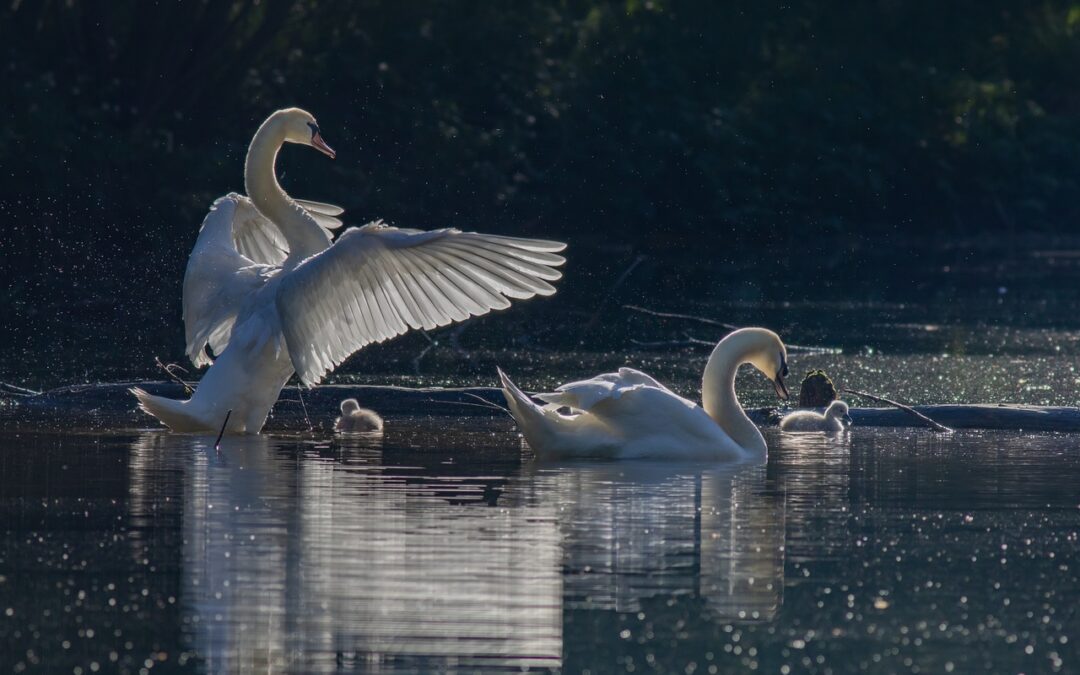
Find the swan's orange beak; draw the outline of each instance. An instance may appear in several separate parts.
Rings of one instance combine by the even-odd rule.
[[[320,133],[317,132],[313,134],[311,145],[332,159],[336,158],[336,152],[329,146],[326,143],[322,138]]]

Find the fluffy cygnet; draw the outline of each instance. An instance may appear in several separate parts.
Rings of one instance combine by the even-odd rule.
[[[350,398],[342,401],[340,405],[341,415],[335,423],[335,430],[341,432],[366,432],[383,430],[383,420],[378,414],[371,410],[360,407],[357,400]]]
[[[785,431],[806,432],[835,432],[842,431],[851,424],[848,405],[844,401],[836,400],[829,405],[824,414],[808,411],[796,411],[784,417],[780,423],[780,428]]]

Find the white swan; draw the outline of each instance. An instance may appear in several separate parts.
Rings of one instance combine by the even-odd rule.
[[[361,432],[382,431],[384,426],[382,418],[372,410],[360,407],[356,399],[350,398],[342,401],[340,405],[341,416],[335,421],[335,431],[342,432]]]
[[[782,378],[788,374],[785,346],[776,334],[764,328],[743,328],[728,334],[714,349],[704,370],[701,406],[677,395],[648,375],[629,368],[561,386],[554,392],[536,396],[547,403],[542,407],[533,402],[499,369],[503,390],[511,412],[529,445],[541,457],[664,458],[692,458],[726,460],[764,459],[768,454],[764,437],[742,408],[733,389],[737,369],[744,364],[751,364],[773,381],[777,395],[786,400],[788,393]],[[570,414],[561,413],[560,408],[570,408]]]
[[[356,350],[418,328],[430,329],[510,306],[509,298],[522,299],[556,292],[549,282],[561,277],[563,243],[471,233],[452,229],[425,231],[385,226],[380,222],[346,230],[331,244],[332,231],[340,226],[341,207],[291,199],[276,181],[274,160],[284,142],[310,145],[332,158],[336,155],[323,140],[313,116],[297,108],[275,111],[259,128],[250,145],[245,164],[245,183],[249,198],[233,193],[216,200],[204,221],[184,275],[183,304],[188,356],[197,367],[213,363],[189,401],[170,400],[132,388],[142,409],[179,433],[222,430],[231,433],[258,433],[284,385],[294,372],[310,387]],[[212,362],[207,347],[218,357]]]
[[[820,414],[812,411],[796,411],[785,416],[780,423],[780,427],[783,431],[802,432],[835,432],[844,431],[851,422],[848,404],[840,400],[835,400],[829,405],[824,414]]]

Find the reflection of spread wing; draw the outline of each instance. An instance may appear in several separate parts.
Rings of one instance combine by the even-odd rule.
[[[566,407],[586,411],[590,410],[601,401],[611,398],[618,399],[627,391],[636,387],[648,387],[671,393],[668,389],[650,376],[638,370],[624,367],[616,373],[606,373],[590,379],[566,384],[557,388],[555,392],[538,394],[535,396],[555,408]]]
[[[242,304],[256,292],[286,259],[289,253],[288,243],[279,229],[256,209],[248,198],[232,192],[214,202],[203,223],[185,273],[183,300],[187,355],[198,368],[212,362],[206,352],[207,345],[218,355],[227,346],[232,328]],[[344,210],[334,205],[302,200],[296,200],[327,232],[343,225],[337,217]]]
[[[276,301],[292,363],[303,382],[309,385],[318,383],[324,374],[361,347],[399,335],[413,328],[431,329],[509,306],[511,300],[553,294],[556,289],[547,282],[562,277],[557,268],[565,259],[555,253],[566,247],[563,243],[462,232],[454,229],[427,231],[395,228],[376,223],[346,230],[331,247],[302,262],[282,280]]]

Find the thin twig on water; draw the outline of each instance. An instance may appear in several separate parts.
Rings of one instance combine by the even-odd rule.
[[[951,433],[953,430],[935,421],[911,407],[892,400],[849,388],[842,388],[840,391],[869,399],[873,401],[893,406],[904,411],[922,421],[935,431],[947,433]]]
[[[639,253],[629,265],[616,279],[610,287],[595,311],[594,311],[586,325],[586,331],[590,331],[595,327],[599,320],[602,312],[606,306],[609,300],[619,288],[648,257]]]
[[[305,420],[308,426],[309,433],[313,431],[314,429],[310,419],[308,413],[302,394],[302,390],[301,386],[299,382],[296,383],[297,388],[299,400],[304,414]]]
[[[418,376],[420,375],[420,364],[422,360],[426,355],[428,353],[438,345],[438,341],[434,339],[428,334],[426,330],[421,329],[419,332],[428,340],[429,344],[413,359],[412,363],[414,370],[414,374]]]
[[[490,410],[495,410],[506,414],[513,418],[513,416],[508,409],[485,399],[483,397],[477,396],[468,392],[462,392],[466,395],[474,397],[482,403],[474,403],[462,401],[452,401],[433,399],[431,398],[427,399],[428,402],[449,405],[454,405],[474,407],[478,407]]]
[[[742,327],[736,325],[718,321],[704,317],[670,312],[661,312],[634,305],[624,305],[622,308],[660,318],[686,320],[723,328],[729,330],[737,330]],[[685,340],[679,341],[657,342],[643,342],[631,340],[632,343],[643,347],[652,348],[692,346],[714,347],[716,343],[698,339],[684,333]],[[828,347],[818,347],[787,343],[785,347],[789,352],[806,353],[840,354],[843,349]]]
[[[703,340],[684,334],[684,338],[680,340],[656,341],[642,341],[634,339],[630,339],[631,344],[644,349],[660,349],[690,347],[704,347],[711,348],[716,346],[716,343]]]
[[[691,315],[677,313],[661,312],[634,305],[623,305],[622,307],[631,311],[637,312],[660,318],[676,319],[693,321],[708,325],[716,326],[731,330],[738,330],[739,326],[702,317]]]
[[[470,360],[471,356],[467,350],[460,345],[460,335],[471,325],[472,321],[466,321],[457,325],[450,331],[449,340],[450,345],[460,357]]]
[[[163,370],[170,378],[184,387],[185,393],[190,396],[194,393],[194,389],[192,385],[188,383],[175,374],[172,369],[175,368],[187,373],[188,371],[177,364],[164,364],[156,355],[154,358],[156,365]]]
[[[0,382],[0,395],[5,395],[26,397],[39,395],[41,392],[3,382]]]
[[[658,341],[642,341],[630,338],[630,343],[644,349],[657,349],[691,347],[715,348],[716,342],[700,339],[684,333],[684,338],[680,340]],[[837,348],[815,347],[791,344],[784,344],[789,353],[814,353],[839,354],[843,351]]]
[[[229,419],[231,415],[232,409],[228,409],[225,419],[223,423],[220,431],[215,442],[215,450],[218,451],[220,450],[220,443],[223,436],[225,432]]]

